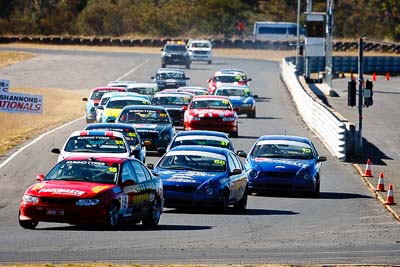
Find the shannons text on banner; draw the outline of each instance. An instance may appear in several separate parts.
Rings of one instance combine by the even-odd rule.
[[[21,113],[42,114],[43,108],[43,95],[35,95],[16,93],[4,92],[0,92],[0,112]]]

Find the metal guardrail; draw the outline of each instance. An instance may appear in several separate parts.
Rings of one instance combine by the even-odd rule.
[[[346,160],[347,153],[346,148],[348,147],[347,142],[351,141],[347,132],[347,119],[341,118],[320,101],[318,97],[309,89],[304,89],[295,73],[295,67],[289,60],[288,62],[284,57],[281,64],[281,76],[291,94],[299,113],[305,122],[310,128],[321,140],[333,155],[342,160]],[[300,80],[304,77],[300,76]]]

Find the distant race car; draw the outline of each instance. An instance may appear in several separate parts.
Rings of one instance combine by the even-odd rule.
[[[229,133],[230,136],[234,137],[238,137],[238,116],[236,112],[233,108],[229,98],[222,96],[206,95],[202,96],[198,95],[193,97],[184,115],[184,128],[186,131],[195,130],[214,130]]]
[[[228,211],[229,206],[233,205],[235,209],[242,211],[246,209],[247,201],[247,177],[242,164],[239,159],[232,151],[227,149],[207,146],[178,146],[167,152],[160,160],[152,171],[162,179],[166,207],[208,207],[214,208],[222,212]]]
[[[208,88],[197,86],[184,86],[176,89],[177,92],[185,92],[190,93],[196,95],[208,95],[209,93],[207,89]]]
[[[249,88],[246,86],[226,85],[222,85],[215,90],[214,94],[217,95],[227,96],[230,100],[238,115],[245,114],[249,118],[256,118],[256,103],[255,99],[258,98],[258,95],[252,95]]]
[[[99,122],[110,122],[115,121],[116,117],[117,118],[124,107],[130,105],[150,105],[151,101],[145,96],[139,96],[135,93],[125,93],[128,95],[115,95],[111,96],[107,103],[104,106],[104,110],[102,114],[101,121]]]
[[[28,229],[35,229],[40,221],[84,225],[100,224],[112,229],[118,227],[120,221],[126,221],[132,223],[141,223],[148,227],[154,227],[158,225],[163,208],[163,196],[162,181],[151,173],[140,161],[128,158],[81,156],[74,156],[59,162],[45,175],[41,174],[36,177],[37,182],[28,188],[23,195],[20,203],[18,220],[21,227]]]
[[[93,130],[114,131],[119,132],[123,134],[128,143],[131,148],[132,153],[135,157],[137,159],[144,163],[145,163],[146,153],[146,148],[144,144],[136,130],[132,125],[123,123],[97,123],[95,124],[90,124],[85,127],[85,130]]]
[[[147,150],[156,151],[160,149],[164,152],[175,133],[175,129],[168,113],[165,108],[159,106],[149,105],[147,106],[135,105],[124,107],[116,122],[130,124],[135,127],[142,140],[145,144]]]
[[[249,183],[249,192],[260,193],[271,191],[307,192],[316,197],[320,195],[320,172],[321,162],[326,161],[326,157],[319,156],[311,140],[305,137],[278,135],[264,135],[259,138],[252,147],[247,157],[245,167],[248,175]]]
[[[188,69],[190,68],[191,60],[191,59],[184,42],[167,42],[161,50],[161,65],[164,69],[167,65],[183,65]]]
[[[184,86],[186,86],[187,80],[191,79],[190,78],[186,76],[184,71],[179,69],[165,68],[160,68],[156,73],[156,75],[150,78],[156,83],[159,90],[161,91],[168,88],[176,88]]]
[[[156,83],[133,83],[135,84],[128,85],[127,90],[128,92],[132,92],[147,96],[150,100],[152,100],[151,99],[155,93],[157,93],[159,90]]]
[[[107,84],[107,86],[114,87],[120,87],[127,88],[129,85],[137,83],[135,81],[131,81],[127,80],[129,81],[112,81]]]
[[[190,102],[190,101],[194,95],[189,93],[170,92],[172,93],[158,92],[160,93],[155,94],[152,100],[152,104],[157,106],[161,106],[165,108],[168,112],[172,120],[174,125],[183,126],[184,112],[184,106],[186,109]]]
[[[57,148],[52,148],[51,153],[59,154],[58,161],[60,161],[70,156],[76,155],[89,156],[101,156],[124,157],[134,157],[132,150],[127,141],[122,133],[113,131],[95,130],[84,130],[80,131],[74,131],[69,137],[61,149]]]
[[[214,94],[215,89],[222,85],[249,85],[249,81],[253,80],[248,78],[247,78],[246,74],[240,70],[229,69],[226,69],[215,72],[214,74],[211,78],[207,80],[208,84],[208,90],[210,94]]]
[[[189,53],[190,57],[192,61],[205,61],[209,64],[213,63],[212,62],[212,45],[211,41],[207,40],[191,40],[187,45],[187,49]]]
[[[86,111],[85,115],[86,121],[87,123],[94,122],[96,119],[96,109],[99,104],[100,100],[103,95],[104,94],[110,92],[126,92],[126,89],[121,87],[98,87],[93,89],[89,97],[90,98],[84,98],[81,100],[86,101],[87,101],[85,109]]]

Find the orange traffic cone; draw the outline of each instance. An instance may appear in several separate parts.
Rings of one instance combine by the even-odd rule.
[[[387,199],[385,203],[385,205],[395,205],[396,203],[394,202],[393,191],[393,185],[391,184],[389,184],[389,190],[387,195]]]
[[[369,158],[367,161],[367,162],[364,175],[362,176],[367,177],[373,177],[371,169],[371,162]]]
[[[375,71],[372,75],[372,81],[376,81],[376,74]]]
[[[389,81],[390,79],[390,75],[388,71],[386,74],[386,80]]]
[[[387,191],[384,188],[384,175],[382,171],[379,176],[378,184],[375,190],[376,191],[383,192]]]

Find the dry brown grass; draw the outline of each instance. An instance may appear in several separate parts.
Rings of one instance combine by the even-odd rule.
[[[5,66],[10,65],[17,62],[35,57],[37,55],[30,53],[20,52],[16,52],[0,51],[0,67],[4,67]]]
[[[33,88],[11,88],[10,91],[17,93],[23,93],[39,95],[43,95],[43,101],[44,105],[43,110],[43,114],[7,113],[5,112],[0,112],[0,129],[2,129],[2,133],[0,136],[0,155],[11,149],[21,143],[28,140],[37,135],[57,126],[82,116],[85,112],[84,107],[83,97],[87,97],[87,93],[76,91],[66,90],[54,88],[43,89]]]

